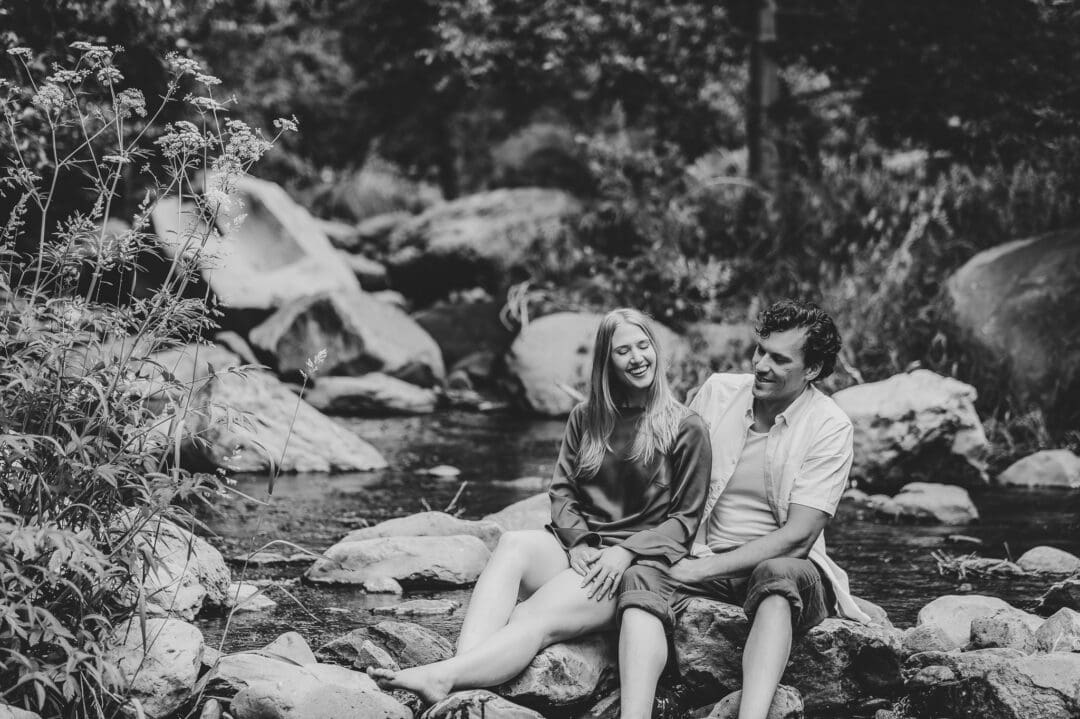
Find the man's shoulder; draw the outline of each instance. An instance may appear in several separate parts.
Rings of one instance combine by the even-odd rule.
[[[735,394],[749,389],[753,383],[754,375],[749,373],[713,373],[705,382],[702,386],[702,389],[708,388],[711,393],[724,395]]]
[[[749,393],[753,380],[753,374],[714,373],[700,386],[690,402],[690,407],[708,420],[724,409],[742,395]]]
[[[823,422],[834,427],[852,427],[852,421],[845,411],[828,395],[815,387],[811,387],[812,396],[808,414],[812,415],[814,422]]]

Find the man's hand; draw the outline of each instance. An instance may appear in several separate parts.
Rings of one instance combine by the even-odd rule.
[[[620,546],[609,546],[599,552],[599,556],[592,563],[588,573],[583,578],[581,586],[585,588],[588,597],[601,601],[607,598],[615,598],[622,575],[631,564],[635,556],[632,552]]]
[[[704,564],[701,559],[693,558],[688,557],[680,560],[671,566],[668,570],[669,575],[674,579],[684,584],[696,584],[702,582],[707,578],[703,570],[705,569]]]
[[[585,576],[589,571],[590,566],[600,557],[600,550],[588,545],[582,544],[571,548],[568,552],[568,555],[571,568],[581,576]]]

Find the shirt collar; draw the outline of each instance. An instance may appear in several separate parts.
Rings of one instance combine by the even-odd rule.
[[[805,389],[792,403],[787,409],[777,415],[775,422],[784,424],[789,426],[798,419],[808,405],[813,402],[813,396],[817,391],[813,384],[809,384]],[[750,425],[755,421],[753,407],[754,398],[751,391],[744,413],[744,418]]]

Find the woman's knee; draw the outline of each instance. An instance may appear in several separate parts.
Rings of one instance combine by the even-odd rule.
[[[518,559],[527,561],[538,551],[547,535],[546,532],[534,530],[513,530],[502,533],[499,538],[493,555],[505,559]]]

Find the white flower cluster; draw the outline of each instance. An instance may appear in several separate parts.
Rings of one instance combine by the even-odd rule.
[[[125,118],[129,117],[133,114],[142,117],[146,117],[146,102],[143,93],[137,89],[127,89],[118,94],[117,101],[117,111],[121,118]]]
[[[42,86],[33,96],[31,100],[32,104],[44,111],[45,113],[50,115],[58,113],[64,106],[66,99],[63,90],[56,84],[49,83]]]
[[[192,59],[184,57],[175,52],[168,54],[166,58],[172,69],[178,76],[190,74],[196,75],[200,73],[201,69],[201,65],[196,61]]]
[[[258,160],[268,150],[272,147],[272,143],[264,139],[257,131],[253,131],[248,125],[240,120],[231,119],[226,121],[226,129],[229,137],[224,149],[223,155],[216,163],[215,169],[223,171],[242,171],[243,167]]]
[[[171,159],[202,152],[211,145],[211,139],[200,131],[193,123],[186,121],[177,121],[179,122],[166,124],[165,133],[154,143],[162,148],[162,152],[165,157]]]

